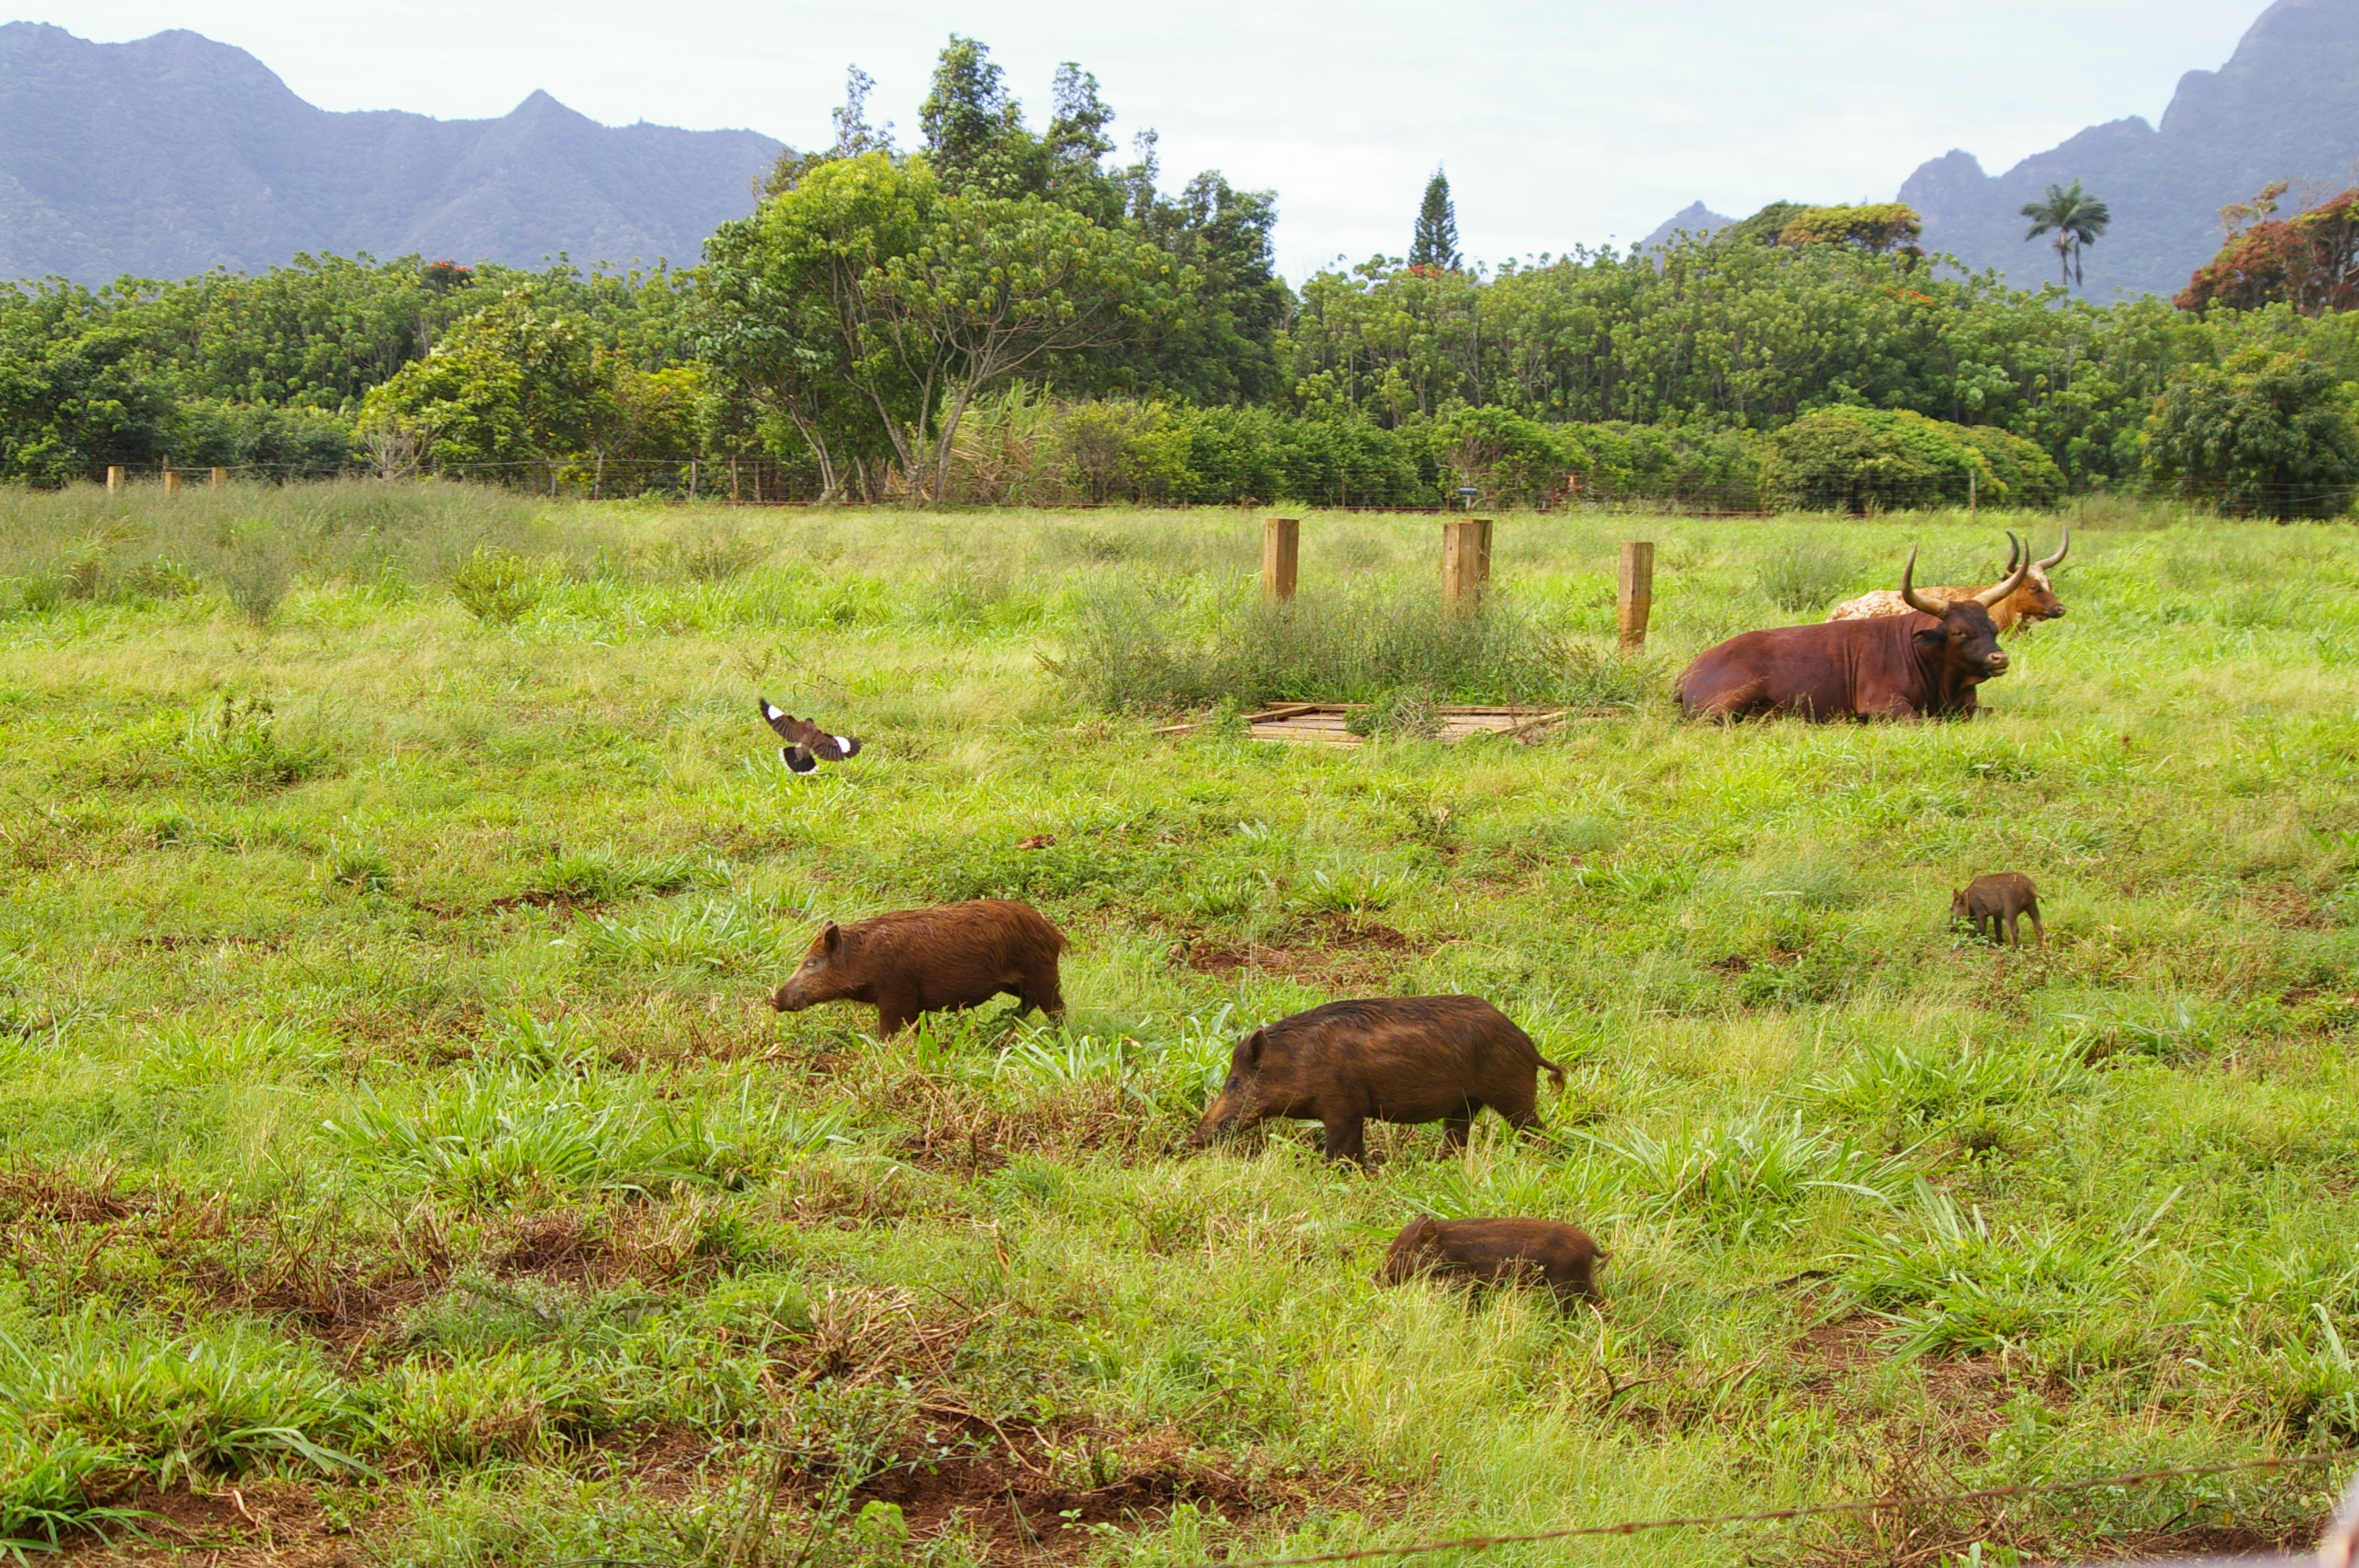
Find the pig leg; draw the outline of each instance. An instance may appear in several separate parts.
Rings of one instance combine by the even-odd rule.
[[[1441,1149],[1445,1155],[1457,1153],[1463,1149],[1468,1141],[1473,1118],[1480,1107],[1471,1106],[1445,1119]]]
[[[2035,928],[2036,938],[2038,945],[2044,946],[2044,926],[2036,903],[2027,906],[2026,912],[2029,916]]]
[[[1367,1162],[1364,1136],[1364,1119],[1356,1116],[1343,1116],[1323,1119],[1324,1138],[1323,1152],[1326,1158],[1332,1160],[1350,1159],[1364,1165]]]
[[[2005,912],[2008,945],[2020,947],[2020,935],[2019,931],[2020,916],[2018,912],[2011,908]]]
[[[877,1039],[890,1040],[908,1028],[916,1020],[921,1011],[915,1002],[906,998],[888,996],[880,999],[878,1004]]]

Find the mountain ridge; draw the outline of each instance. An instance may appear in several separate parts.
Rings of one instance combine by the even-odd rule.
[[[751,130],[690,131],[648,124],[603,126],[538,89],[498,119],[445,121],[397,110],[332,112],[309,104],[247,51],[178,28],[125,44],[95,44],[47,23],[0,24],[0,276],[59,276],[90,285],[125,275],[178,278],[217,267],[255,272],[304,252],[409,254],[532,267],[561,253],[584,263],[693,262],[715,225],[752,211],[755,182],[783,145]]]
[[[2083,255],[2086,296],[2102,301],[2120,295],[2174,294],[2220,247],[2219,210],[2282,178],[2316,198],[2350,185],[2359,151],[2359,0],[2276,0],[2252,24],[2223,67],[2184,72],[2158,126],[2136,115],[2097,124],[1995,176],[1962,148],[1925,162],[1903,182],[1897,196],[1923,215],[1925,248],[1951,253],[1973,268],[1995,268],[2020,287],[2053,280],[2057,263],[2044,240],[2027,240],[2020,207],[2041,197],[2047,186],[2078,179],[2112,209],[2113,225]]]

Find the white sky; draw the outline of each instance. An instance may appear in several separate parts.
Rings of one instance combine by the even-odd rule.
[[[400,108],[450,118],[500,115],[538,87],[599,121],[752,127],[799,146],[823,142],[849,62],[878,79],[873,111],[910,135],[933,56],[953,29],[987,42],[1038,124],[1057,61],[1071,58],[1098,74],[1122,142],[1144,125],[1158,128],[1167,186],[1204,167],[1279,195],[1281,263],[1294,278],[1337,255],[1404,251],[1423,182],[1438,162],[1449,166],[1466,254],[1483,261],[1639,237],[1693,199],[1738,217],[1771,200],[1887,200],[1918,162],[1962,146],[1995,172],[2092,123],[2136,114],[2158,120],[2182,70],[2222,64],[2264,0],[1190,0],[1179,5],[1060,0],[58,0],[12,15],[112,42],[184,27],[251,51],[310,102],[330,109]]]

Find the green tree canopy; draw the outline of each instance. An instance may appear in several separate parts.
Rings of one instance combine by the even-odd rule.
[[[1054,359],[1137,340],[1175,318],[1194,278],[1147,238],[1040,198],[947,193],[929,163],[871,153],[821,167],[716,241],[715,267],[725,266],[731,305],[749,315],[726,335],[744,347],[738,363],[760,368],[780,401],[807,392],[798,428],[821,429],[833,407],[822,384],[834,379],[866,404],[859,423],[881,433],[920,498],[939,495],[960,421],[979,393]]]
[[[2336,516],[2349,511],[2359,479],[2359,425],[2354,425],[2352,384],[2315,360],[2253,344],[2220,366],[2189,365],[2174,373],[2145,428],[2145,471],[2149,481],[2234,513],[2284,518]]]

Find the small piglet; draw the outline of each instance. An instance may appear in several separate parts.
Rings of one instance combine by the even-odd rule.
[[[1464,1275],[1484,1282],[1513,1282],[1519,1278],[1533,1278],[1549,1285],[1562,1302],[1597,1297],[1593,1267],[1611,1257],[1588,1232],[1574,1225],[1533,1218],[1477,1218],[1446,1221],[1428,1217],[1410,1223],[1394,1238],[1374,1281],[1387,1286],[1406,1282],[1424,1273]]]
[[[1990,939],[1995,943],[2001,940],[2001,921],[2005,923],[2006,938],[2019,946],[2019,916],[2029,914],[2038,943],[2044,946],[2044,934],[2036,891],[2029,878],[2019,873],[2008,872],[1979,876],[1967,888],[1952,894],[1951,921],[1966,920],[1979,936],[1987,924]]]
[[[1234,1048],[1228,1076],[1189,1141],[1196,1146],[1274,1118],[1321,1121],[1326,1157],[1366,1162],[1363,1126],[1367,1119],[1401,1123],[1445,1121],[1444,1152],[1463,1146],[1473,1117],[1487,1106],[1517,1129],[1536,1128],[1537,1072],[1544,1067],[1560,1088],[1565,1081],[1562,1068],[1541,1058],[1529,1036],[1489,1002],[1469,995],[1340,1000],[1259,1027]]]
[[[797,971],[773,994],[772,1006],[784,1013],[838,1000],[871,1003],[878,1007],[877,1037],[890,1039],[925,1012],[972,1008],[1006,992],[1055,1018],[1063,1014],[1059,957],[1067,942],[1060,931],[1038,912],[1019,902],[988,899],[888,914],[842,926],[831,922],[811,945]]]

